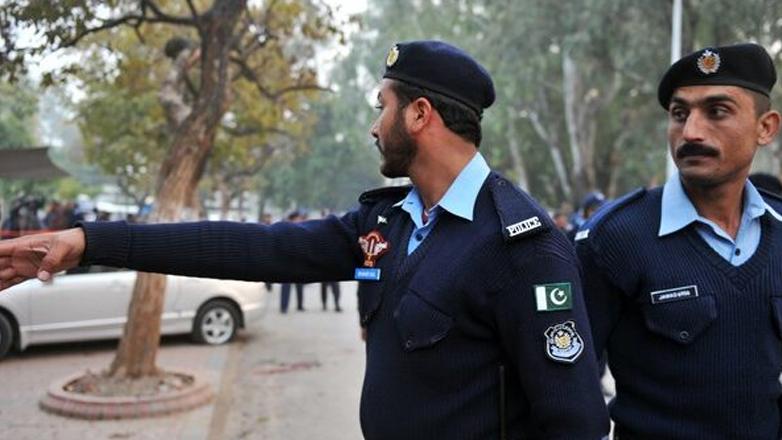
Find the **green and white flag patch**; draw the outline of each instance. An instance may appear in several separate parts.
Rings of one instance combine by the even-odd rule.
[[[572,309],[572,296],[570,283],[551,283],[553,284],[534,285],[535,291],[537,311],[547,311],[568,310]]]

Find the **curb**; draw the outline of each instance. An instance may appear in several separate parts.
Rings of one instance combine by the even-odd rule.
[[[65,386],[83,376],[83,373],[72,375],[56,381],[48,388],[47,392],[39,401],[40,408],[47,412],[61,416],[92,420],[112,420],[163,416],[185,411],[210,403],[214,395],[210,385],[191,372],[176,371],[182,373],[190,375],[194,378],[194,383],[185,389],[169,392],[155,396],[129,396],[107,397],[95,396],[64,391]]]

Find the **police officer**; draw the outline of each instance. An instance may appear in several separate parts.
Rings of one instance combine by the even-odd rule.
[[[79,264],[109,264],[143,271],[250,280],[307,282],[355,279],[360,280],[360,317],[367,334],[367,363],[361,402],[361,425],[367,440],[601,439],[608,433],[608,419],[597,378],[597,370],[575,252],[538,204],[504,178],[490,170],[479,151],[482,112],[496,99],[492,81],[486,70],[462,50],[441,41],[418,41],[394,45],[385,59],[385,74],[376,100],[379,114],[371,130],[382,159],[381,172],[388,177],[409,176],[414,186],[381,189],[362,194],[359,208],[341,217],[270,225],[211,222],[135,226],[121,222],[87,223],[59,235],[40,235],[0,244],[0,278],[4,288],[27,277],[49,278],[53,272]]]
[[[679,171],[660,188],[636,191],[602,209],[581,230],[575,246],[582,263],[587,302],[597,351],[607,348],[609,364],[616,381],[616,398],[610,406],[617,439],[716,440],[780,439],[782,406],[782,223],[782,201],[767,193],[759,193],[747,178],[756,150],[771,143],[780,126],[780,113],[771,109],[769,96],[776,79],[774,64],[764,48],[753,43],[702,49],[677,61],[663,76],[658,89],[659,103],[667,110],[670,151]]]

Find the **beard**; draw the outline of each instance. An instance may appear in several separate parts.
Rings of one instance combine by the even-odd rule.
[[[383,159],[380,169],[381,174],[389,178],[408,177],[410,167],[417,154],[418,148],[402,123],[403,115],[399,111],[387,137],[381,142],[380,138],[376,142],[379,148],[382,144],[380,151]]]

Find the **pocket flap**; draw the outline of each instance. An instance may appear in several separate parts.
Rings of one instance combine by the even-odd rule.
[[[430,304],[414,293],[409,293],[403,296],[394,314],[397,331],[401,339],[403,348],[407,351],[411,351],[422,348],[432,346],[447,336],[454,323],[453,319]]]
[[[643,311],[647,327],[651,331],[683,345],[688,345],[700,336],[702,332],[706,330],[717,317],[717,311],[714,298],[710,296],[702,296],[693,299],[657,304],[648,304]]]

